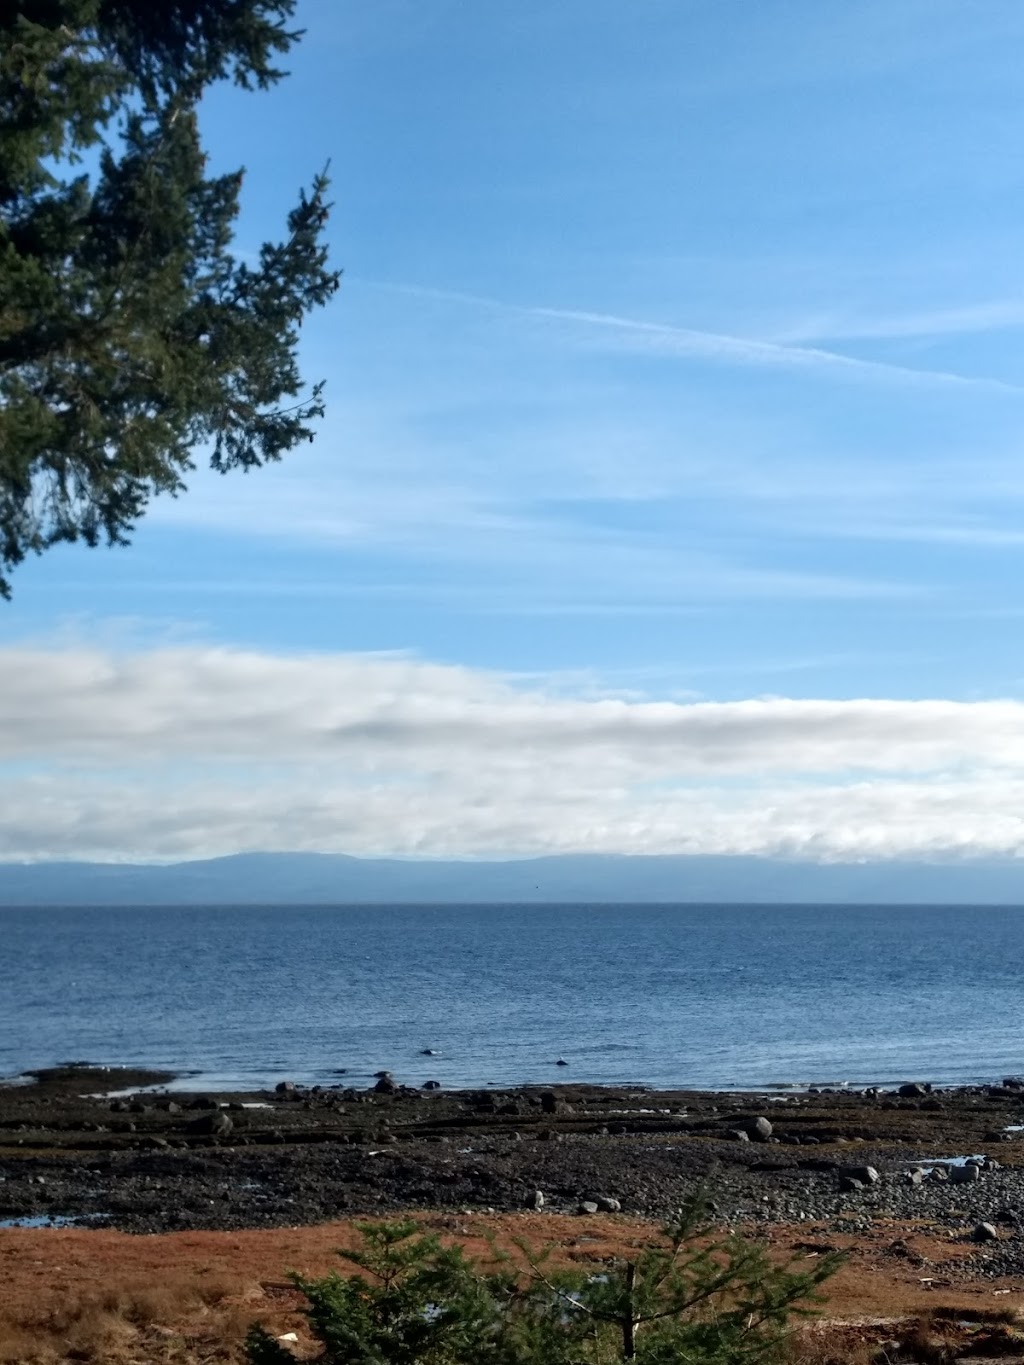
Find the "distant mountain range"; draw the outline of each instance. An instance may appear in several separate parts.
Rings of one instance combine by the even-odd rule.
[[[0,906],[72,905],[143,906],[175,904],[486,903],[641,903],[1024,904],[1024,859],[818,863],[760,857],[567,855],[498,862],[374,860],[337,855],[266,852],[167,865],[75,863],[0,864]]]

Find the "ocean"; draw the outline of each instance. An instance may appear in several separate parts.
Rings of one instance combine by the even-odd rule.
[[[0,910],[0,1077],[69,1060],[152,1066],[187,1073],[181,1087],[258,1088],[285,1079],[306,1083],[366,1085],[379,1068],[412,1085],[433,1079],[448,1087],[577,1082],[727,1089],[824,1084],[889,1084],[918,1079],[944,1084],[987,1081],[1024,1070],[1024,910],[968,907],[552,906],[52,909]]]

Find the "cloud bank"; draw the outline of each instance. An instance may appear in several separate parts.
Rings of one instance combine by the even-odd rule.
[[[576,694],[511,677],[399,656],[336,654],[292,656],[190,646],[131,652],[89,647],[0,649],[0,858],[176,859],[255,849],[332,851],[381,856],[493,857],[556,852],[681,853],[778,853],[819,859],[1024,852],[1024,704],[1014,701],[752,699],[732,702],[635,700]]]

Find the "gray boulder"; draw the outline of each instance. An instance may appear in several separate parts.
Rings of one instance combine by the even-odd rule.
[[[188,1131],[195,1134],[222,1137],[229,1135],[232,1131],[234,1125],[228,1115],[220,1111],[217,1111],[200,1116],[188,1124]]]
[[[973,1163],[960,1166],[952,1166],[949,1170],[949,1183],[958,1185],[979,1181],[981,1173],[979,1167]]]
[[[995,1240],[999,1237],[996,1229],[991,1223],[983,1222],[979,1222],[975,1227],[972,1233],[972,1240],[976,1242],[986,1242]]]
[[[897,1092],[900,1097],[911,1098],[922,1097],[928,1094],[931,1088],[928,1084],[920,1082],[904,1083],[899,1087]]]
[[[592,1215],[598,1213],[599,1209],[596,1202],[589,1200],[583,1200],[578,1206],[578,1213],[582,1215]]]
[[[860,1182],[862,1186],[874,1185],[881,1179],[877,1169],[869,1165],[854,1165],[841,1168],[839,1172],[840,1176],[854,1179]]]
[[[770,1121],[765,1116],[759,1116],[744,1122],[744,1127],[752,1141],[767,1142],[772,1136],[773,1129]]]

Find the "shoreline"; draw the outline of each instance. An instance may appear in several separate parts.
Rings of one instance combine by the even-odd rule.
[[[35,1086],[41,1076],[51,1083],[66,1075],[73,1088],[77,1077],[96,1078],[95,1098],[113,1098],[119,1094],[162,1093],[172,1096],[263,1094],[288,1081],[305,1092],[339,1091],[345,1089],[370,1089],[381,1072],[352,1068],[305,1071],[301,1066],[290,1069],[278,1067],[260,1072],[226,1074],[172,1064],[73,1062],[51,1062],[0,1075],[0,1093]],[[755,1084],[729,1083],[693,1084],[685,1080],[664,1083],[630,1077],[609,1080],[576,1075],[578,1068],[567,1062],[552,1061],[541,1076],[511,1080],[444,1079],[447,1057],[440,1053],[428,1054],[425,1050],[417,1059],[433,1054],[434,1065],[408,1065],[388,1071],[405,1089],[422,1091],[428,1079],[446,1093],[531,1091],[570,1086],[589,1090],[630,1091],[671,1094],[763,1097],[772,1101],[791,1096],[871,1093],[893,1096],[909,1081],[906,1075],[876,1079],[824,1079],[772,1081]],[[965,1077],[950,1077],[934,1070],[928,1071],[927,1089],[947,1094],[1000,1086],[1006,1070],[995,1065]]]
[[[873,1322],[881,1343],[899,1318],[929,1319],[930,1309],[969,1319],[1024,1306],[1024,1084],[866,1094],[844,1090],[776,1096],[568,1084],[466,1091],[417,1090],[384,1080],[376,1087],[209,1093],[168,1091],[169,1073],[69,1067],[39,1072],[32,1084],[0,1088],[0,1261],[11,1322],[34,1324],[54,1293],[87,1306],[117,1283],[127,1301],[149,1304],[156,1285],[177,1295],[170,1322],[216,1278],[231,1285],[224,1312],[239,1342],[249,1321],[269,1315],[282,1331],[303,1329],[298,1301],[281,1297],[289,1268],[325,1271],[360,1219],[408,1216],[478,1255],[521,1236],[572,1263],[635,1254],[689,1195],[703,1191],[714,1226],[752,1234],[783,1259],[841,1248],[850,1258],[827,1290],[830,1323]],[[952,1176],[948,1160],[977,1155],[970,1176]],[[108,1093],[128,1075],[136,1088],[123,1096]],[[49,1268],[57,1261],[63,1269],[56,1289]]]
[[[550,1211],[574,1216],[586,1204],[643,1219],[664,1219],[698,1188],[707,1191],[723,1224],[809,1222],[853,1232],[880,1216],[923,1218],[963,1236],[980,1222],[994,1220],[1000,1232],[989,1252],[1024,1273],[1024,1211],[1018,1237],[1016,1209],[1024,1210],[1024,1082],[944,1089],[913,1082],[899,1092],[838,1089],[770,1095],[761,1092],[673,1091],[573,1084],[468,1090],[416,1089],[383,1077],[370,1088],[278,1086],[275,1090],[211,1092],[168,1090],[172,1074],[72,1066],[38,1071],[33,1084],[0,1088],[0,1221],[53,1218],[136,1232],[274,1227],[401,1210]],[[941,1169],[970,1157],[980,1162],[970,1176],[942,1179]]]

